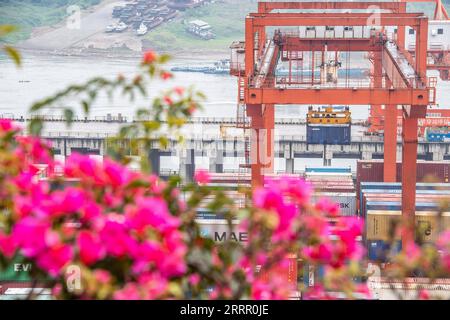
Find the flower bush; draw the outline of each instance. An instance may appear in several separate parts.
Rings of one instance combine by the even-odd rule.
[[[59,164],[53,161],[50,145],[38,138],[19,136],[20,130],[9,121],[0,121],[1,158],[2,228],[0,235],[1,262],[3,267],[19,260],[33,264],[33,277],[46,280],[54,289],[55,297],[67,298],[122,299],[151,299],[197,297],[220,298],[282,299],[289,297],[296,288],[297,279],[288,279],[286,271],[294,256],[314,264],[328,265],[335,272],[342,272],[348,262],[361,258],[362,248],[354,241],[361,233],[361,225],[356,219],[340,218],[335,230],[338,240],[330,240],[330,226],[322,211],[309,207],[311,188],[303,181],[285,177],[268,182],[268,186],[254,190],[252,203],[239,212],[230,199],[223,198],[223,191],[213,190],[207,186],[209,175],[204,170],[196,173],[197,183],[187,186],[184,191],[193,194],[187,201],[181,200],[178,181],[163,181],[151,174],[130,171],[126,166],[107,158],[102,163],[85,156],[73,154],[66,160],[63,176],[56,175],[52,169]],[[239,228],[248,232],[248,241],[241,244],[231,241],[216,243],[202,236],[195,220],[195,212],[202,200],[212,194],[221,202],[209,204],[228,211],[229,220],[240,218]],[[77,266],[81,271],[81,287],[69,291],[66,272],[69,266]],[[47,165],[48,179],[38,179],[36,163]]]

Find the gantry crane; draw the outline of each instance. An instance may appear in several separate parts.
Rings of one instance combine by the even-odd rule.
[[[428,18],[421,13],[405,13],[405,2],[259,2],[257,13],[250,13],[245,20],[245,43],[233,43],[231,74],[238,76],[239,104],[245,107],[245,115],[250,118],[251,137],[251,167],[252,187],[263,185],[264,175],[273,173],[274,153],[273,133],[274,127],[274,108],[275,104],[290,105],[385,105],[385,163],[384,168],[385,181],[395,181],[397,130],[397,106],[401,104],[403,113],[402,126],[403,161],[402,200],[402,215],[411,227],[405,229],[402,238],[404,244],[414,239],[414,227],[417,157],[417,137],[418,119],[425,117],[428,104],[434,103],[435,93],[426,74],[427,66]],[[315,61],[324,59],[324,52],[349,52],[363,51],[372,53],[374,66],[372,81],[366,84],[355,84],[347,78],[341,83],[324,83],[315,79]],[[306,78],[303,71],[291,70],[288,77],[278,78],[276,68],[280,60],[304,60],[307,53],[311,73]],[[416,44],[414,50],[414,58],[404,49],[405,29],[409,26],[415,30]],[[375,26],[370,22],[374,17],[373,13],[339,13],[335,10],[350,9],[366,10],[375,6],[382,10],[377,13]],[[397,29],[395,38],[389,39],[386,32],[386,27],[393,27]],[[276,29],[273,36],[267,37],[268,27]],[[299,64],[289,61],[289,68]],[[311,9],[321,10],[320,14],[311,11]],[[309,12],[297,12],[307,8]],[[341,35],[336,37],[336,28]],[[329,35],[329,31],[334,31],[334,35]]]

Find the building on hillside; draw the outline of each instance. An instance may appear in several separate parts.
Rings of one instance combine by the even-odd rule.
[[[212,28],[207,22],[200,20],[193,20],[188,22],[187,30],[191,33],[205,40],[207,40],[215,38],[215,34],[212,32]]]

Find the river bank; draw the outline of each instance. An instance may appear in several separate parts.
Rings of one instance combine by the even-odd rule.
[[[52,57],[71,57],[95,59],[110,59],[135,60],[140,59],[146,50],[153,50],[152,48],[148,48],[140,52],[125,49],[115,50],[91,49],[75,49],[77,48],[62,50],[45,50],[21,48],[20,46],[16,48],[19,49],[23,56]],[[161,52],[157,51],[158,54],[169,54],[173,60],[200,62],[209,62],[229,58],[231,53],[227,50],[222,50],[220,51],[204,51],[192,52],[188,51],[172,52]]]

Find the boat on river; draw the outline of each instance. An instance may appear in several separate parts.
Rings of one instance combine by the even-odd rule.
[[[231,63],[229,59],[223,59],[216,62],[212,65],[200,66],[176,66],[171,68],[171,72],[179,72],[202,73],[207,74],[230,75],[230,63]],[[369,76],[369,70],[366,68],[352,68],[347,70],[343,69],[338,70],[338,77],[344,77],[348,76],[354,78],[361,78]],[[276,69],[276,76],[281,77],[285,77],[289,76],[289,69],[281,66]],[[298,71],[291,72],[291,76],[298,77],[300,76],[305,77],[311,77],[311,70],[306,70]],[[320,71],[316,70],[314,75],[317,79],[320,77]]]

